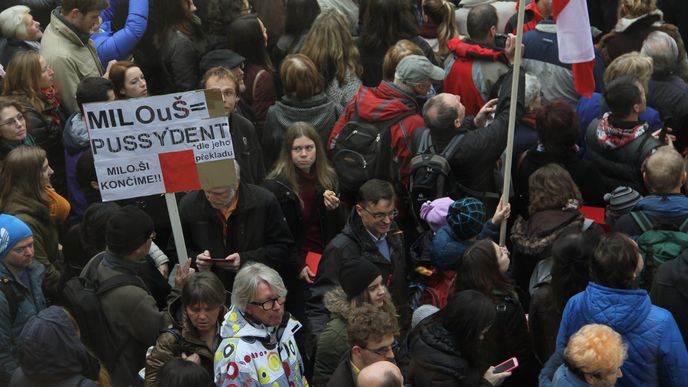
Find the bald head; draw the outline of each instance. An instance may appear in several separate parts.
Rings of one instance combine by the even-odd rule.
[[[671,146],[663,146],[659,148],[649,157],[645,166],[644,178],[650,192],[654,194],[662,194],[679,193],[681,187],[685,182],[685,172],[684,161],[681,155]]]
[[[461,123],[465,116],[465,108],[461,102],[459,97],[453,94],[445,93],[441,93],[429,99],[423,107],[423,117],[426,123],[431,130],[452,130],[460,127]]]
[[[403,387],[403,378],[399,369],[396,365],[388,361],[379,361],[364,368],[358,375],[356,383],[358,387]]]

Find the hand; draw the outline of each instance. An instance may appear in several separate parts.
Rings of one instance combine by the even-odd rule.
[[[158,270],[164,278],[167,278],[169,273],[169,265],[168,263],[164,263],[157,267]]]
[[[190,354],[192,355],[187,356],[186,353],[182,353],[181,356],[182,359],[196,364],[199,365],[201,365],[201,360],[198,354],[196,353]]]
[[[182,287],[186,279],[187,278],[194,273],[195,273],[195,269],[191,268],[191,259],[187,259],[185,263],[177,268],[175,275],[175,287],[180,288]]]
[[[333,210],[339,207],[340,203],[339,199],[333,191],[327,190],[323,193],[324,204],[327,210]]]
[[[516,36],[513,34],[509,33],[506,42],[504,51],[506,56],[509,61],[509,63],[513,64],[515,56],[516,46]],[[522,48],[521,52],[523,52],[523,45],[522,43]]]
[[[213,265],[210,255],[208,250],[206,250],[202,253],[197,255],[196,258],[196,264],[198,268],[199,272],[208,271],[210,271]]]
[[[240,257],[238,253],[234,253],[225,257],[223,261],[213,261],[214,264],[221,268],[226,270],[237,271],[239,270],[241,262]]]
[[[499,100],[495,98],[485,103],[478,113],[474,118],[474,123],[476,127],[481,128],[485,126],[487,122],[488,116],[496,111],[496,106],[498,101]]]
[[[500,225],[503,221],[509,218],[510,214],[510,203],[503,204],[504,202],[500,200],[498,205],[492,218],[492,223],[496,225]]]
[[[112,66],[118,61],[114,59],[110,61],[109,61],[105,72],[102,78],[109,79],[109,74],[112,67]]]
[[[312,285],[315,275],[310,269],[307,265],[301,271],[299,275],[299,278]]]
[[[666,135],[664,141],[664,145],[668,145],[673,147],[673,143],[676,139],[675,135],[669,134],[674,131],[673,130],[672,128],[666,128]],[[661,136],[661,129],[657,130],[651,134],[654,138],[661,141],[660,134]]]
[[[494,373],[494,366],[490,366],[486,372],[483,377],[483,379],[487,380],[492,386],[499,386],[503,382],[506,377],[511,376],[511,372],[507,372],[499,373],[498,374]]]

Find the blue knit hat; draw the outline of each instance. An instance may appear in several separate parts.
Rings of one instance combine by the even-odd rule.
[[[485,207],[481,201],[475,198],[467,197],[453,202],[448,209],[447,218],[447,222],[459,239],[463,240],[467,240],[472,238],[480,233],[486,220]]]
[[[32,235],[31,229],[20,219],[14,216],[6,214],[0,214],[0,260],[5,258],[5,257],[16,244],[22,240]]]

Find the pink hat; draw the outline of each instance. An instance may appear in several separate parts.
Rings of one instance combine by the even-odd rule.
[[[420,216],[431,228],[433,232],[437,231],[438,229],[447,224],[446,217],[449,206],[455,201],[447,196],[443,198],[440,198],[433,201],[426,201],[421,207],[420,212]]]

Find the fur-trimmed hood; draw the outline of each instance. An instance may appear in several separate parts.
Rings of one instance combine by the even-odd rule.
[[[335,315],[331,317],[339,317],[345,320],[351,309],[349,300],[347,300],[347,297],[341,286],[337,286],[337,287],[326,293],[323,300],[324,305],[329,312],[333,315]]]

